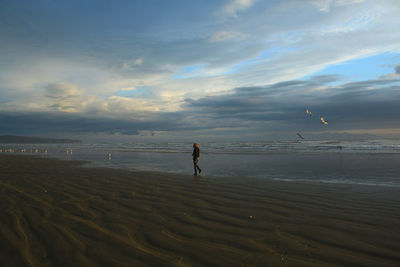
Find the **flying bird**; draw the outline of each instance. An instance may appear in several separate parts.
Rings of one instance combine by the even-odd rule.
[[[307,108],[305,108],[305,113],[311,117],[312,117],[312,112]]]
[[[324,125],[328,125],[328,121],[324,119],[324,118],[321,114],[320,116],[320,123]]]
[[[300,133],[296,133],[299,138],[304,139],[304,138]]]

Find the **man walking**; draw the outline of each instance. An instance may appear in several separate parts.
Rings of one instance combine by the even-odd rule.
[[[196,143],[194,143],[193,146],[193,154],[192,152],[194,167],[194,173],[193,175],[197,176],[197,169],[199,174],[201,173],[201,170],[199,166],[198,165],[199,160],[200,156],[200,152],[199,145]]]

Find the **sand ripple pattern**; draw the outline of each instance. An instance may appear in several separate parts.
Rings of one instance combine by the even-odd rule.
[[[323,185],[250,179],[204,177],[194,178],[190,176],[105,169],[81,168],[78,162],[64,161],[22,156],[0,156],[0,261],[2,266],[344,266],[398,266],[400,262],[400,193],[397,189],[357,186]]]

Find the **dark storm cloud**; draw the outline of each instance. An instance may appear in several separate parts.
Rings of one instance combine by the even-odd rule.
[[[190,109],[192,108],[196,109],[213,111],[212,114],[217,117],[224,116],[243,116],[247,119],[255,119],[280,120],[284,118],[288,118],[288,114],[292,112],[297,112],[299,105],[304,107],[304,102],[307,97],[310,99],[316,97],[311,93],[305,91],[311,88],[322,86],[326,83],[336,81],[336,76],[317,76],[305,81],[297,80],[281,82],[269,86],[251,87],[242,87],[232,90],[232,93],[225,95],[205,97],[197,100],[186,99],[186,106]]]
[[[400,113],[398,107],[400,103],[400,80],[375,80],[349,83],[329,86],[331,82],[338,82],[338,76],[317,76],[305,81],[289,81],[261,87],[243,87],[234,89],[231,94],[203,98],[196,100],[186,99],[186,108],[213,119],[220,126],[229,119],[231,125],[233,120],[239,125],[243,122],[250,124],[266,123],[265,130],[283,131],[293,129],[303,129],[306,125],[308,130],[322,129],[318,122],[318,115],[323,114],[330,122],[329,126],[331,130],[339,130],[363,128],[386,128],[397,127],[397,123]],[[304,109],[308,105],[314,114],[315,122],[310,124],[310,120],[305,120]],[[326,87],[321,90],[312,90],[319,87]]]
[[[400,65],[396,65],[398,66],[395,66],[395,72],[396,74],[400,74]]]
[[[181,129],[180,120],[180,114],[161,114],[154,119],[150,119],[143,121],[132,119],[122,119],[95,117],[87,117],[70,113],[30,113],[8,112],[0,112],[1,123],[0,128],[0,134],[67,134],[78,134],[95,133],[136,135],[141,131],[167,131]]]
[[[186,98],[181,111],[165,113],[159,112],[143,112],[139,115],[131,114],[122,115],[116,118],[107,117],[97,113],[91,116],[73,113],[31,113],[1,112],[0,134],[65,134],[90,134],[94,133],[109,134],[137,135],[144,131],[152,132],[161,131],[169,132],[190,131],[204,131],[212,134],[214,130],[218,136],[218,129],[231,129],[230,132],[258,132],[287,133],[300,131],[321,131],[321,129],[338,130],[389,128],[397,128],[400,115],[400,79],[386,79],[355,82],[340,84],[339,76],[329,75],[312,77],[307,80],[297,80],[282,82],[266,86],[244,87],[236,88],[222,95],[204,97],[196,100]],[[325,128],[319,124],[318,118],[321,113],[330,123]],[[305,116],[304,107],[310,108],[314,115],[310,118]],[[64,94],[66,90],[51,90],[52,95],[60,92]],[[54,85],[50,88],[59,88]]]

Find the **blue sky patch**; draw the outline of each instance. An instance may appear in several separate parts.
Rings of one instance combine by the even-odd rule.
[[[389,74],[394,72],[395,65],[400,63],[400,54],[390,53],[384,53],[376,55],[347,61],[339,64],[329,66],[322,70],[303,78],[309,78],[310,76],[323,75],[328,75],[332,74],[339,75],[343,76],[346,80],[352,82],[357,81],[378,79],[381,76]]]
[[[187,78],[192,75],[196,73],[198,71],[202,69],[204,69],[205,65],[203,64],[199,65],[193,66],[189,66],[180,70],[179,70],[178,74],[175,75],[171,78],[176,79],[183,79]]]

